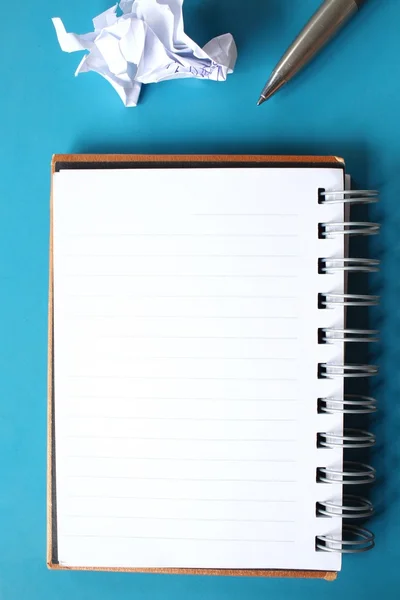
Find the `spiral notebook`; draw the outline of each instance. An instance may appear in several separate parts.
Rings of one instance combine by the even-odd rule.
[[[343,412],[373,412],[374,399],[343,394],[346,376],[365,377],[375,374],[375,366],[345,364],[344,347],[347,341],[373,341],[375,332],[345,329],[345,306],[368,306],[377,302],[375,296],[346,294],[345,275],[349,270],[374,271],[377,261],[348,258],[345,241],[350,234],[376,234],[378,225],[348,221],[344,208],[352,202],[372,202],[376,194],[345,192],[345,165],[340,158],[240,156],[57,156],[53,159],[51,258],[50,262],[48,564],[55,568],[333,578],[340,569],[342,551],[366,550],[374,544],[369,530],[342,524],[345,517],[366,517],[373,511],[368,500],[343,495],[343,483],[370,483],[375,478],[373,468],[353,462],[343,465],[343,447],[367,447],[375,441],[367,431],[344,430]]]

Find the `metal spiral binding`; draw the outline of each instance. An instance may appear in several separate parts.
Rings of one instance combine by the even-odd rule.
[[[379,296],[369,295],[347,294],[325,293],[321,293],[319,296],[319,305],[324,308],[333,309],[341,306],[348,307],[364,307],[362,306],[370,307],[379,305],[380,300]]]
[[[320,333],[321,342],[329,344],[346,342],[347,343],[370,343],[379,341],[377,334],[380,332],[376,330],[354,329],[321,328]]]
[[[331,414],[341,413],[342,414],[370,414],[376,412],[377,408],[376,405],[376,401],[373,397],[351,394],[346,394],[343,399],[331,398],[320,398],[318,401],[318,410],[320,413]]]
[[[358,272],[373,273],[379,271],[380,261],[375,259],[353,258],[321,258],[319,261],[320,272],[326,274],[334,274],[340,272]]]
[[[343,364],[321,363],[319,366],[320,377],[323,378],[333,379],[338,378],[362,378],[375,376],[378,372],[378,367],[374,365]]]
[[[368,448],[374,446],[376,442],[375,436],[371,433],[363,430],[355,429],[345,429],[343,434],[332,432],[324,432],[318,434],[318,446],[333,449],[353,449]]]
[[[364,519],[374,515],[374,508],[371,502],[365,498],[353,495],[345,494],[343,497],[343,503],[327,501],[317,503],[317,507],[316,511],[318,516],[333,517],[340,517],[348,519]]]
[[[376,471],[372,466],[362,463],[351,461],[344,461],[342,469],[336,469],[332,467],[317,467],[317,481],[320,483],[350,485],[364,485],[374,483],[376,479]]]
[[[326,238],[328,239],[343,235],[344,236],[352,236],[356,235],[367,236],[379,234],[380,229],[380,225],[376,223],[362,222],[353,222],[334,223],[320,223],[320,234],[322,238]]]
[[[337,552],[344,554],[365,552],[375,546],[374,536],[368,529],[352,525],[343,525],[341,532],[316,536],[316,551]],[[316,469],[316,478],[318,483],[328,485],[365,485],[373,483],[376,478],[375,469],[367,464],[346,460],[341,466],[321,466]],[[374,511],[372,503],[365,498],[344,493],[342,500],[329,499],[316,503],[316,514],[318,518],[364,519],[373,515]],[[318,399],[318,414],[370,414],[376,412],[376,400],[372,397],[346,393],[343,397],[324,397]],[[319,432],[317,438],[318,447],[332,450],[357,449],[370,448],[376,443],[375,436],[368,431],[346,428],[341,432]],[[352,273],[373,273],[379,270],[379,261],[375,259],[324,257],[318,260],[318,269],[320,274],[329,275]],[[380,224],[361,221],[347,221],[345,222],[323,222],[319,224],[319,239],[356,236],[369,236],[379,234]],[[378,341],[378,331],[373,330],[325,327],[318,330],[318,341],[322,344],[372,343]],[[333,291],[318,294],[318,308],[334,310],[345,307],[367,307],[379,305],[379,297],[372,295],[337,293]],[[379,369],[374,365],[339,363],[319,363],[318,368],[318,376],[325,379],[348,378],[364,378],[376,375]],[[333,191],[319,190],[319,204],[367,204],[379,201],[378,191]]]
[[[346,190],[331,192],[322,189],[319,193],[320,198],[319,203],[322,204],[336,204],[340,203],[347,204],[367,204],[379,202],[379,193],[375,190]]]
[[[338,552],[342,554],[348,554],[361,553],[372,549],[375,545],[375,538],[372,532],[367,529],[356,526],[344,525],[342,529],[341,536],[332,535],[320,536],[322,535],[316,537],[316,549],[327,552]]]

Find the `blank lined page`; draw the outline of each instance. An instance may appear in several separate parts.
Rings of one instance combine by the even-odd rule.
[[[343,190],[342,169],[271,168],[231,169],[193,169],[67,170],[54,174],[54,348],[57,550],[60,564],[72,566],[113,567],[258,568],[339,570],[340,558],[332,553],[315,552],[315,535],[341,531],[340,519],[316,518],[316,501],[341,498],[341,486],[316,483],[317,466],[341,466],[341,452],[317,449],[318,431],[342,431],[342,417],[317,414],[318,397],[342,397],[342,380],[318,380],[318,363],[343,360],[342,345],[318,345],[318,327],[343,327],[343,309],[318,310],[318,291],[343,292],[343,275],[318,275],[318,257],[343,256],[343,236],[330,240],[318,240],[318,222],[343,220],[342,205],[318,205],[318,189]]]

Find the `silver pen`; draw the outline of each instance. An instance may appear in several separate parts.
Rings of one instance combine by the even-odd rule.
[[[366,0],[325,0],[287,51],[272,73],[260,96],[257,104],[260,105],[268,99],[297,74],[343,26],[359,9]]]

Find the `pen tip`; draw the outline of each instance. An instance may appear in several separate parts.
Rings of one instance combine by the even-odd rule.
[[[259,99],[257,104],[258,106],[262,104],[269,99],[284,85],[286,81],[279,72],[273,72],[273,73],[262,91]]]

